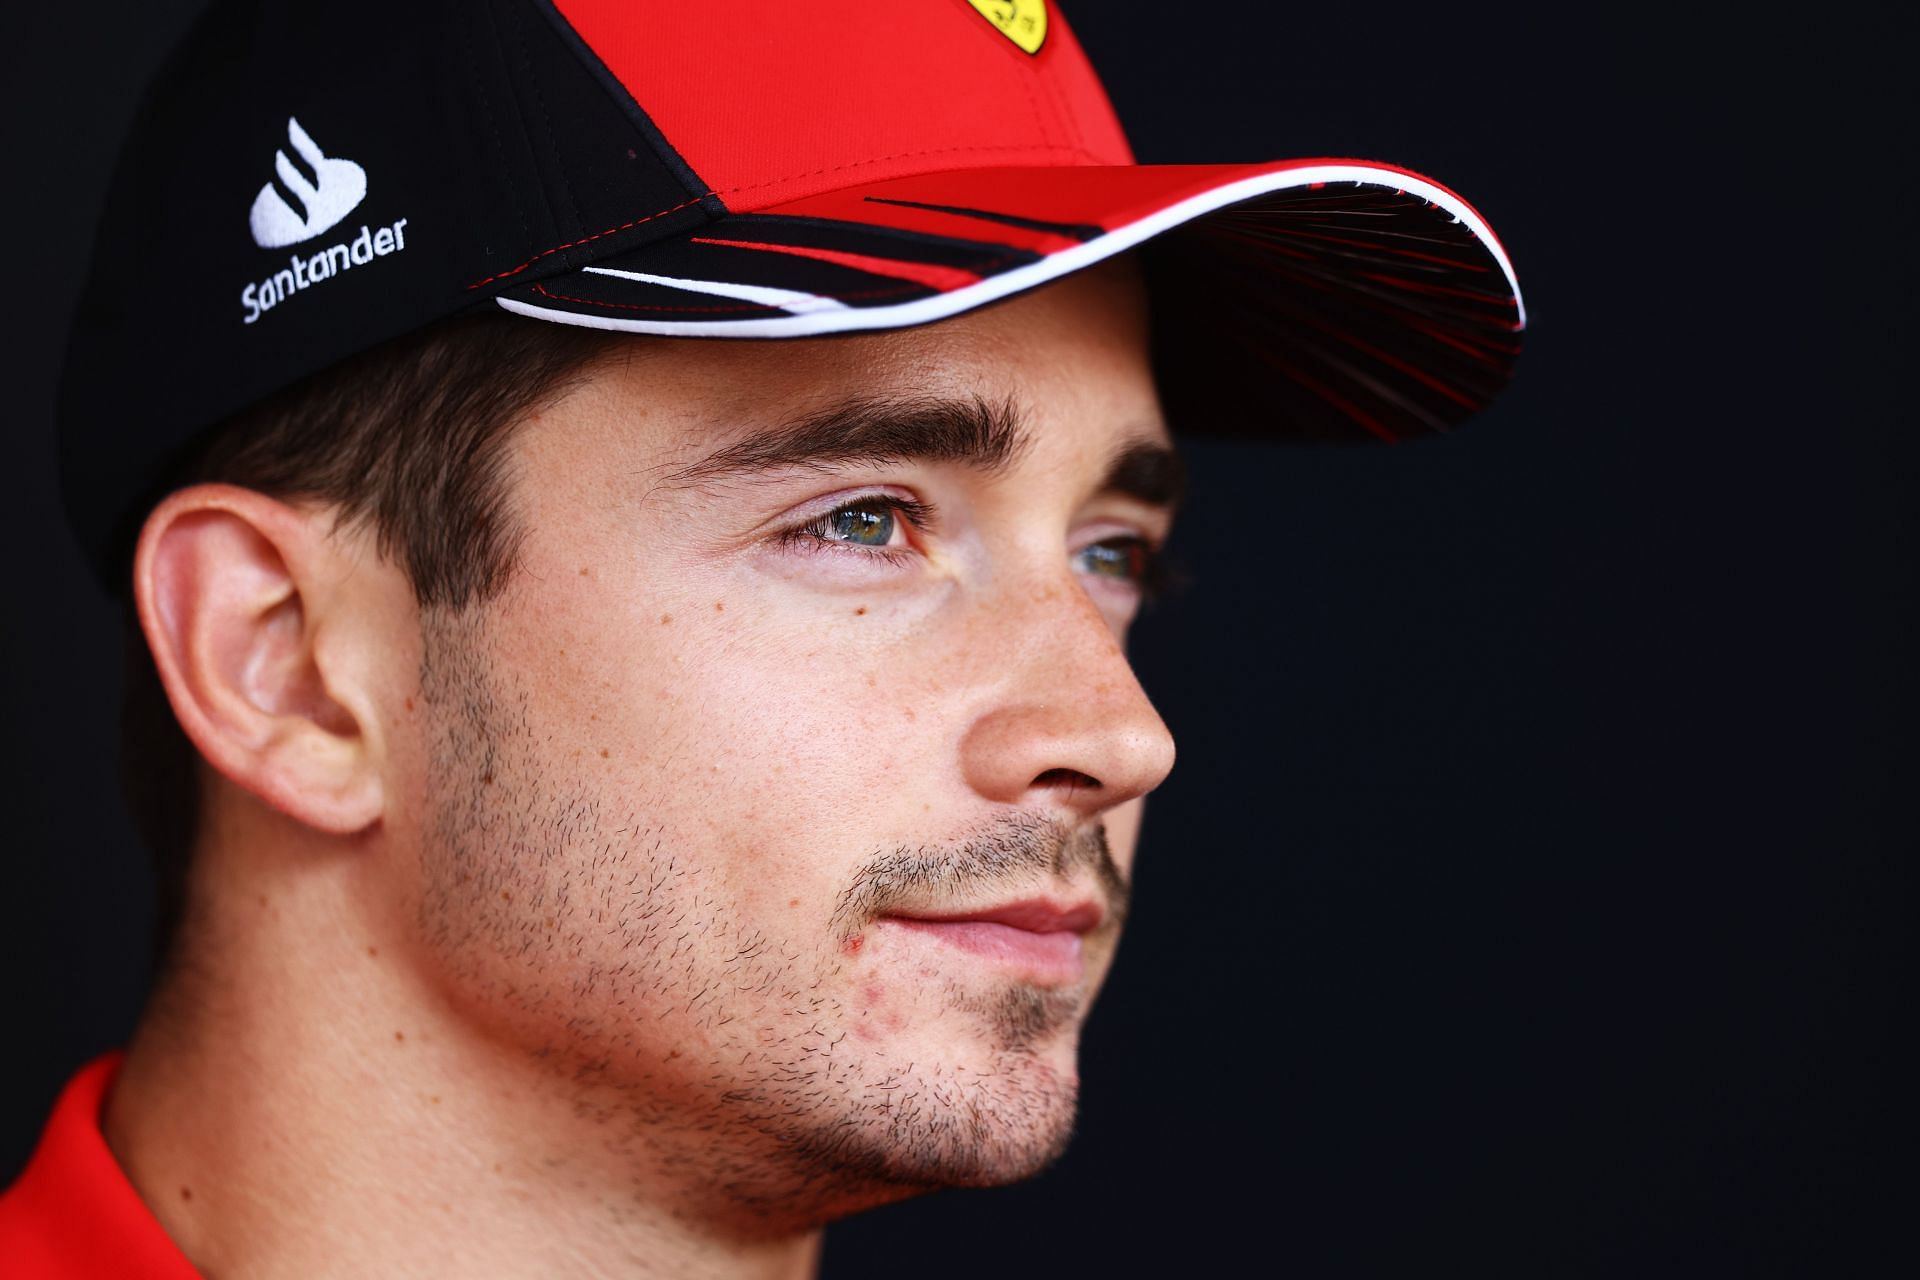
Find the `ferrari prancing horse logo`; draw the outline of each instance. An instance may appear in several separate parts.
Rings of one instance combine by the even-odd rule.
[[[1018,47],[1030,55],[1036,54],[1044,42],[1047,32],[1047,15],[1045,0],[969,0],[970,4]]]

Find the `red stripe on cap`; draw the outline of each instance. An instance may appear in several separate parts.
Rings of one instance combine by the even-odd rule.
[[[825,193],[782,205],[779,214],[823,218],[869,226],[881,226],[956,239],[986,241],[1044,255],[1070,248],[1081,242],[1065,235],[984,219],[868,199],[866,190],[858,189]]]
[[[694,237],[692,243],[726,246],[779,253],[817,260],[874,274],[912,281],[945,293],[976,283],[983,279],[980,275],[957,268],[925,263],[888,259],[824,248]]]

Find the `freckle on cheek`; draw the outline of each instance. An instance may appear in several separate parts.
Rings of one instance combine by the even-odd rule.
[[[664,626],[672,624],[672,614],[663,614],[660,618],[660,625]]]
[[[864,616],[867,612],[867,606],[860,606],[854,611],[856,616]]]

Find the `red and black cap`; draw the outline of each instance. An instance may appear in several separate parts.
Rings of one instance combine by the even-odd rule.
[[[1137,166],[1098,79],[1056,6],[1043,0],[907,0],[858,11],[779,0],[221,0],[197,25],[152,86],[116,170],[64,371],[59,411],[63,480],[70,517],[97,570],[114,579],[157,481],[210,424],[352,354],[464,310],[496,306],[538,320],[655,335],[771,338],[850,333],[936,322],[1144,245],[1158,370],[1175,429],[1310,439],[1396,439],[1445,430],[1488,402],[1511,375],[1525,318],[1512,266],[1486,222],[1446,187],[1391,165],[1337,158],[1200,166]]]

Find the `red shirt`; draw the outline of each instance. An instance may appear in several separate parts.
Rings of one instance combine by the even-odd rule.
[[[104,1140],[99,1123],[103,1102],[120,1067],[122,1055],[114,1052],[89,1063],[68,1083],[57,1101],[32,1160],[16,1182],[0,1198],[0,1274],[12,1280],[200,1280],[200,1276],[159,1224],[121,1169]]]

